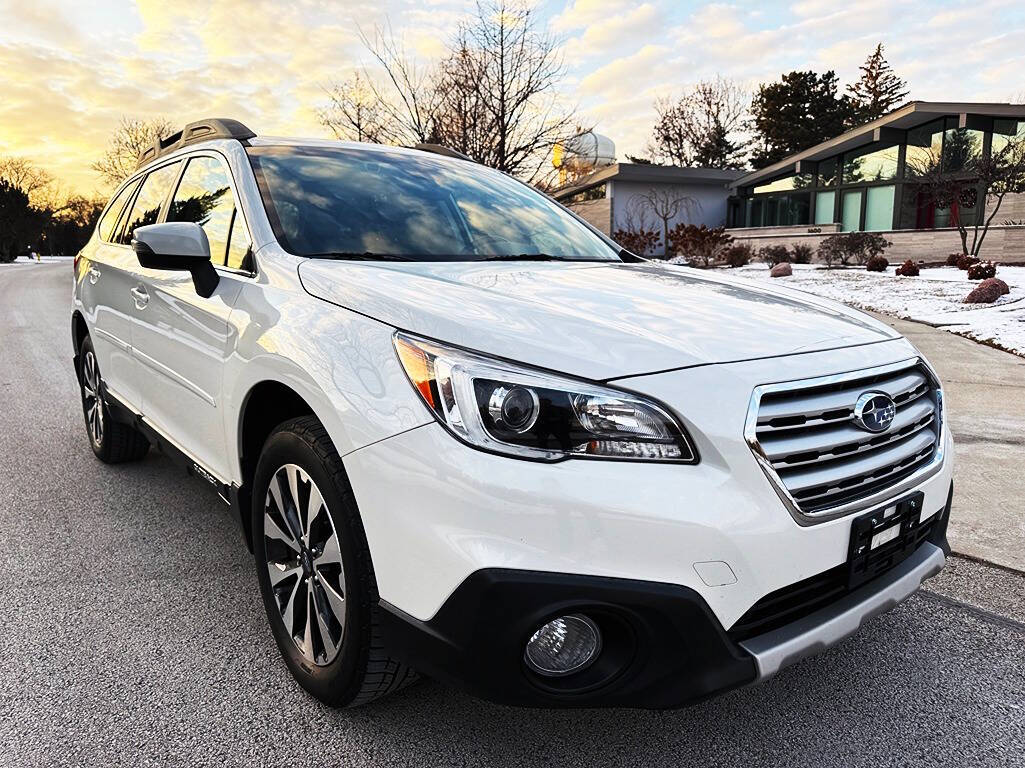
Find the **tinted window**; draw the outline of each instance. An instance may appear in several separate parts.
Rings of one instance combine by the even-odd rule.
[[[105,242],[109,242],[112,231],[117,223],[119,217],[129,199],[137,186],[137,180],[125,186],[115,198],[108,206],[99,223],[98,228],[99,238]]]
[[[156,223],[163,203],[167,196],[180,168],[180,162],[176,162],[152,172],[146,177],[127,217],[127,224],[117,240],[124,244],[130,244],[132,234],[137,227]]]
[[[558,258],[580,260],[618,260],[617,252],[551,199],[501,173],[470,162],[454,161],[428,155],[343,148],[260,147],[249,150],[267,210],[279,241],[286,250],[299,255],[336,254],[369,254],[425,261],[477,260],[492,257],[546,254]]]
[[[219,265],[224,265],[235,205],[227,172],[222,162],[212,157],[197,157],[190,159],[175,194],[166,221],[182,221],[195,222],[203,228],[209,241],[212,261]]]

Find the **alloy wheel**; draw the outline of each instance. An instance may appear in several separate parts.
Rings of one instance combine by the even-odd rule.
[[[86,420],[91,439],[97,447],[101,446],[104,433],[104,411],[100,383],[100,375],[94,352],[90,349],[85,352],[82,380],[83,402]]]
[[[320,491],[307,473],[297,465],[285,464],[272,475],[266,496],[264,515],[264,542],[270,587],[286,630],[305,659],[319,666],[328,665],[336,656],[341,646],[345,628],[345,579],[338,536]]]

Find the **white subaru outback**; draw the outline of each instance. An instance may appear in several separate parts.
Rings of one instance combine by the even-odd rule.
[[[334,705],[360,704],[401,687],[422,672],[491,700],[518,705],[674,707],[769,677],[787,664],[832,645],[905,598],[944,566],[953,449],[938,378],[919,352],[891,328],[841,305],[779,288],[754,287],[717,273],[654,264],[633,256],[533,188],[440,147],[405,149],[338,142],[263,138],[232,120],[204,120],[154,145],[114,196],[75,263],[72,332],[91,449],[105,463],[140,459],[153,444],[215,488],[237,518],[252,553],[272,633],[291,673],[314,697]]]

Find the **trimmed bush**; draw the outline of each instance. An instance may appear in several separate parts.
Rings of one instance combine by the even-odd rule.
[[[866,263],[866,270],[872,272],[883,272],[888,268],[889,264],[888,260],[882,256],[871,256]]]
[[[899,276],[919,276],[920,270],[916,263],[909,259],[907,260],[895,270],[895,274]]]
[[[754,248],[748,243],[735,243],[724,252],[723,260],[728,266],[732,268],[744,266],[750,262],[754,256]]]
[[[996,265],[992,262],[980,262],[970,265],[967,271],[967,277],[971,280],[983,280],[996,277]]]
[[[612,234],[612,238],[625,249],[635,254],[643,256],[648,254],[657,247],[661,239],[658,233],[654,231],[641,229],[636,231],[626,230],[617,230]]]
[[[829,236],[820,243],[818,250],[819,257],[831,267],[838,262],[847,267],[853,262],[857,264],[863,264],[871,257],[880,255],[892,244],[877,233],[865,232],[849,232]]]
[[[781,263],[789,263],[791,260],[790,253],[786,246],[782,245],[769,245],[762,247],[759,251],[759,258],[771,266],[774,266]]]
[[[958,268],[962,270],[967,270],[972,266],[980,262],[979,258],[965,254],[964,254],[959,257],[957,264]]]
[[[790,254],[792,263],[801,264],[807,264],[811,263],[814,252],[813,248],[806,244],[797,244],[791,247]]]
[[[965,255],[961,253],[952,253],[946,257],[945,264],[948,266],[953,266],[955,267],[959,265],[960,259]]]
[[[727,234],[724,227],[710,228],[704,225],[699,226],[679,223],[668,233],[670,254],[687,258],[693,266],[700,264],[706,267],[719,260],[723,253],[733,242],[733,237]]]

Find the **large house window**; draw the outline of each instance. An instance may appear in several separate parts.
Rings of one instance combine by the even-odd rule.
[[[841,224],[842,231],[858,231],[860,228],[861,214],[861,207],[863,191],[861,189],[844,191],[842,199]]]
[[[876,149],[869,148],[844,154],[844,163],[843,180],[845,184],[889,180],[896,177],[898,167],[899,145],[895,144],[887,147]]]
[[[838,175],[839,167],[839,157],[833,157],[820,162],[818,168],[818,182],[819,186],[835,186],[839,181]]]
[[[943,131],[943,119],[909,130],[907,136],[906,159],[905,164],[907,176],[921,176],[936,165],[942,155]]]
[[[778,179],[771,182],[754,188],[753,193],[758,194],[804,189],[812,186],[814,182],[814,178],[812,174],[803,173],[805,174],[795,174]]]
[[[993,157],[1000,158],[1006,151],[1007,146],[1013,142],[1018,147],[1025,146],[1025,120],[1020,121],[1004,119],[998,119],[993,121],[992,147],[991,152]],[[1018,158],[1007,158],[1012,161]]]
[[[975,166],[975,162],[982,157],[984,136],[983,131],[957,127],[948,128],[944,133],[942,158],[943,156],[943,171],[947,173],[957,173],[970,170]]]
[[[819,225],[834,224],[835,191],[820,191],[816,193],[815,202],[815,213],[814,224]]]
[[[867,197],[866,202],[864,231],[880,231],[892,229],[895,192],[895,186],[875,186],[867,188],[866,193]]]
[[[603,199],[607,196],[606,185],[607,184],[603,183],[590,188],[576,193],[565,198],[560,201],[563,205],[567,205],[594,200]]]

